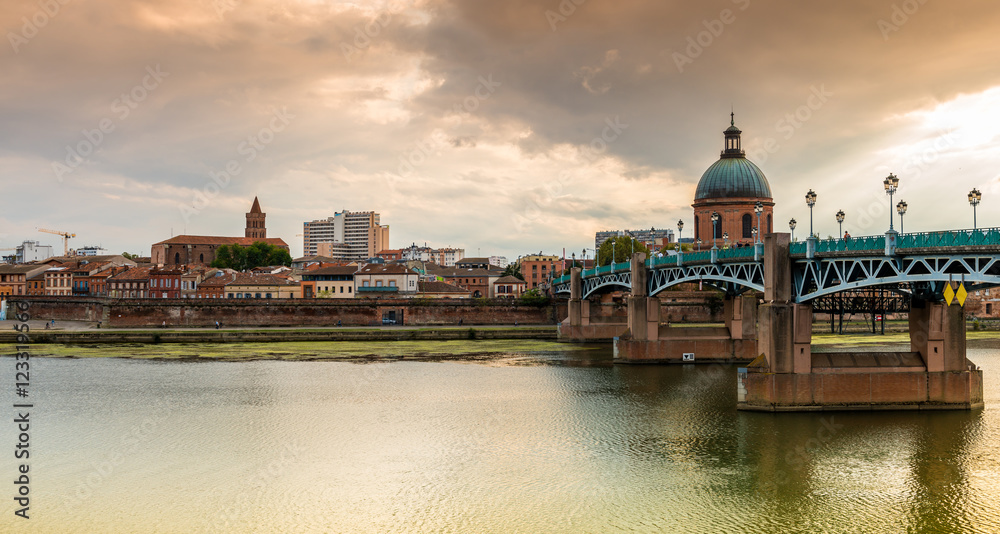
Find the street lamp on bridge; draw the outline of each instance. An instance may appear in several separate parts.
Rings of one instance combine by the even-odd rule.
[[[889,204],[890,226],[889,230],[893,231],[892,202],[892,196],[898,190],[899,179],[894,174],[890,173],[883,182],[885,191],[889,196],[890,201]]]
[[[810,209],[810,232],[809,237],[812,238],[814,234],[813,231],[813,206],[816,204],[817,196],[816,194],[811,188],[806,195],[806,202]]]
[[[713,224],[713,249],[717,249],[717,243],[716,239],[717,231],[717,225],[721,216],[718,213],[713,211],[711,215],[711,220]]]
[[[700,253],[701,249],[702,241],[699,237],[696,241],[698,246],[698,250]]]
[[[681,242],[682,232],[684,225],[683,220],[678,220],[677,225],[678,231],[677,250],[679,254],[681,250]]]
[[[901,226],[900,233],[903,233],[904,225],[903,221],[903,217],[907,209],[907,203],[901,199],[896,205],[897,211],[900,217],[900,222]]]
[[[838,238],[843,236],[842,224],[845,219],[845,214],[842,209],[837,211],[836,215],[836,219],[839,225],[839,229]]]
[[[754,207],[754,211],[757,216],[757,230],[761,225],[761,215],[763,211],[763,205],[761,201],[757,201]],[[760,231],[755,232],[754,243],[758,243],[756,235],[760,235]]]
[[[729,246],[728,242],[729,238],[729,236],[728,232],[724,232],[722,238],[723,236],[724,242],[724,248],[728,248]]]
[[[789,222],[789,227],[791,231],[791,240],[794,241],[794,231],[796,227],[797,223],[797,222],[793,217]]]
[[[974,230],[977,229],[976,212],[976,208],[979,204],[982,196],[980,191],[974,187],[968,196],[969,204],[973,207],[974,217]]]

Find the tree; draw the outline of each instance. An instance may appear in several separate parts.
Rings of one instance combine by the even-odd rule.
[[[649,257],[649,251],[646,246],[642,243],[629,236],[619,236],[607,239],[598,250],[597,257],[599,266],[609,265],[611,262],[612,249],[614,252],[614,259],[615,263],[620,263],[629,261],[630,254],[633,252],[633,245],[636,253],[641,252],[646,253]]]
[[[216,259],[211,263],[211,267],[220,268],[228,268],[240,271],[244,271],[262,266],[279,265],[290,266],[292,259],[288,251],[282,248],[258,240],[246,248],[237,244],[220,246],[216,252]]]
[[[140,256],[137,254],[131,254],[127,252],[123,252],[121,255],[125,258],[130,260],[134,260],[138,258]]]
[[[520,263],[510,263],[503,272],[501,276],[513,276],[522,280],[524,279],[521,273],[520,267]]]

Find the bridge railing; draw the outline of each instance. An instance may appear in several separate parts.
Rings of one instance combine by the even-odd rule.
[[[974,230],[970,229],[964,230],[903,234],[899,236],[897,248],[921,248],[1000,245],[1000,228],[980,228]]]
[[[885,235],[880,236],[868,236],[852,237],[845,239],[833,239],[817,240],[816,249],[816,253],[847,252],[876,251],[885,249]],[[806,254],[807,250],[807,243],[804,241],[798,241],[790,244],[790,254]]]

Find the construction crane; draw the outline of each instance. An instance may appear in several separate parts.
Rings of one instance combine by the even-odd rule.
[[[38,231],[53,234],[62,236],[64,241],[64,256],[67,256],[69,252],[68,245],[68,239],[73,237],[77,237],[75,233],[71,233],[65,232],[39,228]]]

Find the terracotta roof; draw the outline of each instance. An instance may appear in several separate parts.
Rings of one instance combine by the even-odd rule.
[[[301,272],[300,274],[304,276],[323,275],[353,275],[358,272],[358,268],[355,266],[330,266]]]
[[[5,265],[0,265],[0,274],[22,274],[31,275],[34,271],[43,272],[48,269],[48,265],[36,265],[32,264],[22,265],[11,265],[7,264]]]
[[[148,280],[150,272],[153,267],[133,267],[122,272],[110,278],[110,280],[118,281],[133,280]]]
[[[254,286],[294,286],[299,283],[286,278],[268,274],[257,274],[239,273],[233,281],[225,285]]]
[[[357,271],[357,274],[417,274],[416,272],[404,265],[398,264],[367,264]]]
[[[467,268],[457,268],[443,268],[435,270],[433,269],[433,274],[444,277],[454,277],[489,276],[499,276],[503,271],[499,269]],[[432,272],[429,268],[428,273]]]
[[[459,264],[489,264],[489,258],[465,258],[456,261],[456,265]]]
[[[469,294],[470,290],[463,289],[450,283],[434,281],[423,281],[418,283],[419,292],[424,293],[458,293]]]
[[[242,246],[249,246],[258,241],[262,241],[268,244],[288,248],[288,246],[281,238],[260,238],[238,237],[210,236],[181,235],[153,244],[156,245],[227,245],[238,244]]]
[[[226,273],[220,276],[215,276],[207,278],[200,283],[198,287],[216,287],[214,286],[222,287],[231,282],[235,279],[236,275],[233,273]]]
[[[527,283],[523,280],[514,276],[509,275],[500,278],[495,281],[494,284],[524,284]]]

